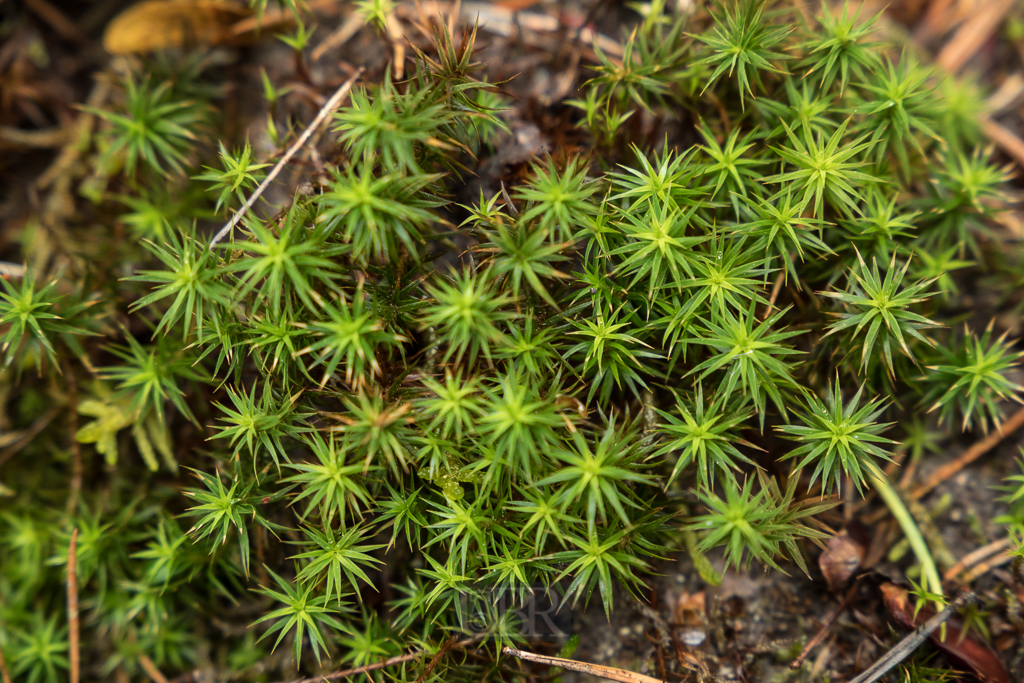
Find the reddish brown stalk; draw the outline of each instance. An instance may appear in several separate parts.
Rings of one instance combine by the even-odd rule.
[[[997,554],[1009,548],[1013,543],[1013,538],[1007,538],[987,545],[966,555],[948,570],[944,574],[943,579],[947,581],[952,580],[957,578],[966,571],[970,570],[980,563]]]
[[[1022,408],[999,426],[995,431],[973,445],[953,461],[933,472],[927,479],[912,490],[910,495],[914,499],[920,499],[941,483],[947,480],[991,450],[1005,437],[1024,425],[1024,408]]]
[[[12,680],[6,665],[6,662],[3,653],[2,648],[0,648],[0,679],[2,679],[3,683],[12,683]]]
[[[70,683],[80,683],[79,610],[77,576],[77,541],[79,532],[76,527],[72,533],[68,552],[67,571],[67,598],[69,633],[69,658],[70,668],[69,679]]]
[[[415,652],[397,656],[372,664],[309,678],[302,678],[278,683],[317,683],[342,679],[361,674],[367,673],[388,667],[412,661],[424,656],[425,652]],[[447,650],[465,648],[475,644],[482,640],[483,636],[459,641],[451,645]]]
[[[140,664],[150,678],[155,683],[169,683],[168,679],[163,674],[154,663],[151,658],[146,655],[142,655],[139,659]]]

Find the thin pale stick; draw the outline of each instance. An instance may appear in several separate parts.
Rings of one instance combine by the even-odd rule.
[[[785,272],[780,272],[775,280],[768,304],[765,310],[764,317],[765,318],[769,317],[775,308],[775,304],[781,291],[784,279]]]
[[[63,146],[69,138],[70,129],[66,127],[57,127],[39,130],[23,130],[18,128],[6,126],[0,126],[0,142],[32,148],[50,148]]]
[[[1013,542],[1013,538],[1007,538],[984,546],[966,555],[953,566],[944,574],[943,579],[947,581],[955,579],[961,574],[970,569],[980,562],[1012,546]]]
[[[21,264],[6,262],[0,262],[0,276],[15,278],[20,278],[24,276],[25,270],[25,266]]]
[[[1018,555],[1011,551],[1007,550],[974,566],[962,579],[964,584],[969,584],[976,580],[993,569],[1013,561]]]
[[[992,449],[1004,438],[1024,425],[1024,408],[1021,408],[992,433],[973,445],[954,461],[940,468],[931,474],[927,479],[912,490],[911,495],[912,499],[919,499],[943,482],[948,479]]]
[[[1016,161],[1018,165],[1024,166],[1024,142],[1014,132],[990,118],[982,118],[982,128],[987,137]]]
[[[170,683],[164,675],[147,655],[143,655],[139,657],[139,663],[153,682],[156,683]]]
[[[662,679],[655,678],[641,674],[601,665],[587,663],[556,657],[547,656],[519,650],[507,646],[501,651],[505,654],[527,661],[552,666],[556,666],[564,669],[588,674],[596,677],[621,683],[663,683]]]
[[[68,552],[67,571],[67,595],[69,638],[69,662],[70,666],[69,679],[70,683],[79,683],[80,677],[79,616],[77,575],[77,542],[79,531],[76,527],[72,533]]]
[[[372,664],[319,676],[308,678],[304,678],[278,683],[318,683],[322,681],[328,681],[337,680],[374,671],[395,665],[413,661],[425,655],[425,652],[415,652],[397,656]],[[461,649],[477,643],[485,637],[481,635],[477,637],[463,640],[452,645],[447,649]]]
[[[6,662],[3,653],[2,648],[0,648],[0,677],[3,683],[12,683],[12,680],[6,665]]]
[[[973,592],[965,591],[941,611],[906,637],[874,664],[849,683],[872,683],[880,678],[896,665],[912,653],[941,625],[959,608],[976,596]]]
[[[989,0],[963,24],[941,50],[935,60],[940,67],[951,73],[956,73],[969,61],[990,38],[1000,25],[1004,17],[1018,0]]]
[[[405,38],[402,28],[395,14],[391,13],[386,16],[385,23],[385,29],[388,39],[393,43],[394,56],[393,69],[396,82],[404,77],[404,64],[406,52],[405,46],[403,42]]]
[[[366,24],[360,15],[353,13],[341,24],[342,25],[320,43],[311,53],[310,58],[313,62],[319,61],[328,51],[339,48],[347,42]]]
[[[355,74],[338,89],[320,110],[312,122],[295,142],[288,149],[264,180],[241,208],[221,229],[214,237],[209,246],[210,250],[227,235],[228,235],[290,160],[305,144],[326,118],[342,101],[348,94],[356,81],[363,72],[363,68],[359,68]]]

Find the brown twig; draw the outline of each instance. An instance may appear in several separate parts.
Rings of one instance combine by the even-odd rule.
[[[12,683],[12,680],[6,665],[6,662],[3,653],[2,648],[0,648],[0,677],[3,683]]]
[[[910,495],[914,499],[919,499],[928,493],[937,486],[951,477],[992,449],[1005,437],[1024,425],[1024,408],[1021,408],[993,432],[974,444],[953,461],[933,472],[927,479],[912,490]]]
[[[1024,141],[1010,130],[990,118],[987,117],[982,119],[982,129],[986,136],[1009,156],[1013,158],[1020,166],[1024,167]]]
[[[564,669],[588,674],[596,677],[621,683],[663,683],[663,680],[641,674],[601,665],[586,663],[568,659],[537,654],[519,650],[507,646],[502,649],[502,653],[522,660],[552,666],[556,666]]]
[[[164,675],[147,655],[144,654],[139,657],[139,662],[142,667],[150,678],[155,683],[170,683]]]
[[[975,565],[1008,548],[1013,544],[1013,538],[1007,538],[984,546],[966,555],[949,569],[944,573],[943,579],[947,581],[955,579],[966,570],[972,569]]]
[[[980,563],[973,567],[968,573],[963,576],[962,580],[965,585],[971,583],[993,569],[1008,563],[1014,559],[1016,555],[1007,549],[994,557]]]
[[[345,98],[363,71],[361,66],[352,77],[342,84],[320,110],[314,119],[301,135],[288,149],[264,180],[257,188],[237,213],[216,233],[209,246],[210,250],[226,236],[230,233],[235,226],[278,175],[291,158],[301,149],[326,118]]]
[[[849,683],[872,683],[880,678],[893,667],[915,651],[926,639],[958,609],[969,601],[974,600],[975,594],[970,591],[965,591],[941,611],[907,636],[873,665]]]
[[[313,62],[319,61],[328,51],[339,48],[345,44],[350,39],[364,26],[365,22],[361,16],[353,12],[338,28],[313,49],[310,56],[310,61]]]
[[[775,304],[781,291],[784,279],[785,272],[780,272],[775,280],[771,294],[764,314],[764,319],[770,316],[775,307]]]
[[[994,32],[998,28],[1007,12],[1016,4],[1018,0],[989,0],[963,24],[941,50],[936,59],[936,63],[945,70],[955,74],[990,38]]]
[[[289,681],[282,681],[277,683],[319,683],[323,681],[338,680],[357,675],[416,660],[427,653],[421,651],[397,656],[375,663],[355,668],[309,678],[302,678]],[[450,646],[447,650],[466,648],[479,642],[484,636],[476,637],[459,641]]]
[[[77,542],[79,531],[76,526],[72,533],[68,552],[67,571],[67,596],[69,639],[69,662],[70,666],[69,683],[79,683],[80,677],[79,619],[77,572]]]
[[[385,26],[385,32],[393,47],[394,60],[392,65],[396,82],[404,77],[404,65],[406,52],[405,43],[405,36],[400,23],[394,13],[386,15]]]
[[[432,672],[437,666],[445,655],[456,643],[456,639],[453,637],[445,641],[434,656],[427,665],[417,679],[415,683],[422,683]]]
[[[63,127],[57,127],[40,130],[28,130],[7,126],[0,126],[0,141],[11,145],[32,148],[50,148],[63,146],[68,141],[70,129]]]
[[[935,0],[929,3],[923,18],[919,22],[913,33],[915,40],[922,45],[934,38],[947,32],[954,22],[959,21],[958,12],[951,7],[955,0]]]
[[[834,622],[851,603],[858,587],[858,583],[856,578],[842,601],[828,616],[818,631],[804,647],[796,659],[791,662],[790,667],[793,671],[799,669],[807,658],[813,651],[825,638]]]

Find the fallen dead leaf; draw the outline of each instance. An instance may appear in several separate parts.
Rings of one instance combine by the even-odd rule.
[[[231,27],[234,23],[249,16],[252,12],[243,5],[209,0],[146,0],[129,8],[116,17],[107,27],[103,39],[104,48],[111,54],[126,54],[143,53],[191,44],[198,45],[218,44],[232,39]]]
[[[1013,683],[998,656],[986,645],[969,633],[964,635],[961,624],[952,618],[946,624],[944,640],[941,628],[930,635],[930,640],[939,648],[958,663],[970,669],[978,678],[987,683]],[[914,629],[928,621],[934,614],[934,610],[924,606],[915,616],[914,607],[906,590],[891,583],[881,585],[884,600],[895,620],[906,628]]]

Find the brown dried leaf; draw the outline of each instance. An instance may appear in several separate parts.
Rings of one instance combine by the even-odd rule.
[[[103,38],[103,46],[110,54],[128,54],[148,52],[187,45],[205,45],[226,42],[233,38],[231,28],[234,23],[250,15],[251,11],[243,5],[230,2],[219,2],[212,0],[145,0],[121,13],[108,25]]]
[[[840,592],[863,562],[866,552],[866,547],[856,541],[845,530],[829,540],[826,550],[819,556],[819,566],[832,592]]]
[[[1013,683],[1009,675],[996,654],[986,645],[970,634],[963,635],[962,624],[952,619],[946,622],[945,639],[942,639],[942,629],[937,630],[930,635],[930,640],[955,661],[971,670],[978,678],[987,683]],[[895,620],[906,628],[915,629],[934,616],[934,610],[924,606],[915,617],[913,605],[906,590],[888,582],[881,586],[884,600]]]

